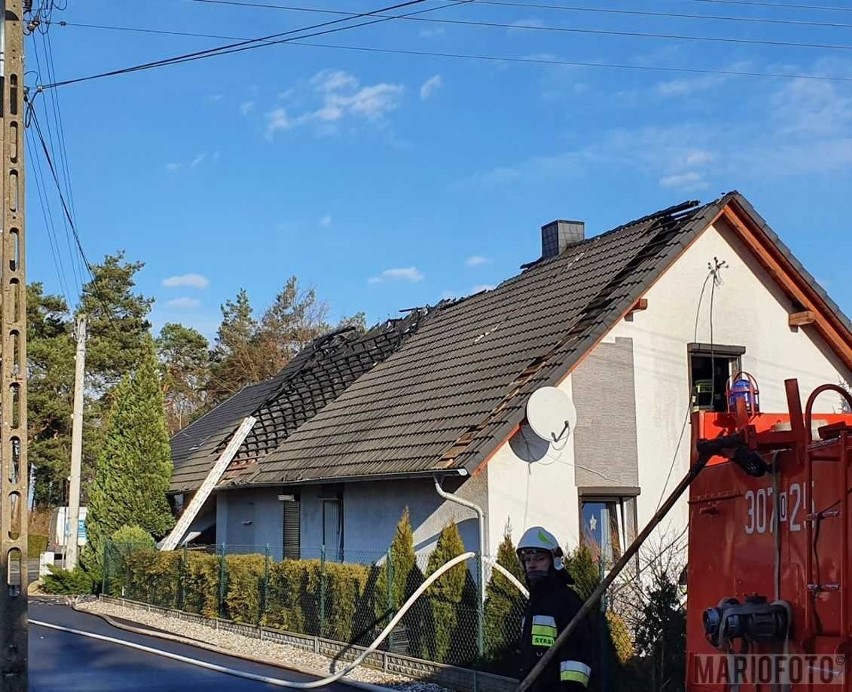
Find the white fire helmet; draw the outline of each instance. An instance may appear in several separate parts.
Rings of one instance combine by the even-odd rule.
[[[553,557],[553,565],[556,570],[564,570],[563,556],[563,552],[557,540],[554,535],[542,527],[535,526],[530,528],[524,533],[519,542],[517,548],[517,552],[519,556],[526,549],[545,550],[551,553]]]

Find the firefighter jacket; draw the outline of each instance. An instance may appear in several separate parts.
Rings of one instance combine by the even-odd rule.
[[[524,679],[544,654],[554,643],[559,633],[565,629],[584,603],[563,578],[555,575],[531,589],[524,616],[520,644],[520,679]],[[587,692],[592,674],[593,636],[590,620],[586,618],[574,631],[532,686],[529,692]]]

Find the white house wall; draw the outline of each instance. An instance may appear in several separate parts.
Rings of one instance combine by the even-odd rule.
[[[344,492],[344,544],[348,560],[359,560],[361,555],[373,559],[386,553],[393,539],[396,526],[405,508],[409,508],[411,524],[413,528],[415,551],[425,557],[434,547],[442,528],[449,523],[457,523],[466,550],[479,551],[478,520],[473,510],[445,500],[438,495],[432,480],[417,479],[411,480],[360,482],[346,484]],[[460,479],[443,480],[443,489],[485,508],[485,478]]]
[[[538,438],[525,423],[519,432],[495,453],[482,473],[487,473],[489,493],[488,510],[489,551],[494,555],[507,527],[510,531],[515,545],[529,526],[541,525],[552,531],[563,546],[576,546],[578,539],[579,509],[575,483],[574,442],[572,437],[556,445]],[[571,378],[569,376],[559,387],[571,397]]]
[[[787,412],[784,379],[798,378],[803,399],[819,384],[846,381],[850,374],[811,328],[790,329],[787,316],[794,311],[791,302],[729,228],[720,224],[705,231],[645,294],[648,308],[619,323],[607,336],[607,342],[619,337],[632,339],[634,356],[640,495],[638,499],[638,518],[640,528],[652,517],[662,497],[671,491],[687,470],[690,456],[691,427],[683,425],[689,410],[690,396],[687,344],[694,341],[745,347],[741,367],[757,379],[763,412]],[[685,494],[659,532],[658,542],[686,527],[688,511]],[[721,271],[721,286],[708,281],[701,297],[702,288],[714,257],[728,264]],[[826,393],[817,403],[816,411],[839,412],[839,398]],[[711,334],[711,295],[713,305]]]
[[[396,526],[404,510],[408,506],[414,536],[415,549],[423,562],[434,547],[442,528],[449,523],[456,523],[466,549],[479,551],[478,520],[473,510],[445,500],[438,495],[432,480],[410,480],[366,481],[342,484],[340,495],[342,499],[344,559],[349,562],[373,562],[385,555],[393,539]],[[223,492],[217,495],[217,544],[225,543],[228,552],[262,552],[268,544],[273,559],[280,559],[283,551],[283,502],[278,499],[278,495],[294,492],[294,488],[258,488]],[[297,489],[300,497],[300,552],[303,559],[319,559],[323,544],[322,486],[306,485]],[[442,481],[444,490],[486,508],[486,480],[484,476],[475,478],[453,478]]]
[[[258,488],[242,490],[218,492],[217,497],[217,515],[216,542],[220,545],[224,543],[228,553],[243,553],[254,552],[263,553],[268,544],[272,558],[278,560],[282,554],[283,511],[282,502],[277,498],[281,491],[273,488]]]
[[[746,347],[741,366],[758,380],[762,411],[786,412],[785,379],[798,378],[804,399],[818,384],[848,381],[850,374],[811,328],[790,329],[787,321],[793,305],[728,227],[718,226],[707,229],[645,294],[647,308],[620,322],[558,387],[572,395],[572,380],[595,377],[609,366],[615,379],[622,376],[625,343],[632,352],[633,383],[627,382],[633,402],[603,390],[598,401],[577,406],[577,430],[598,433],[602,449],[616,449],[618,462],[604,469],[607,454],[590,454],[587,443],[579,445],[575,436],[561,451],[539,440],[526,426],[496,452],[488,463],[490,548],[494,552],[508,520],[515,543],[527,527],[540,524],[552,529],[564,546],[575,547],[579,539],[579,502],[577,485],[632,486],[625,450],[636,454],[635,477],[641,492],[636,501],[639,530],[651,519],[665,493],[672,490],[688,468],[691,430],[686,421],[690,408],[688,342],[711,343],[710,301],[713,297],[712,342],[718,344]],[[660,545],[684,529],[687,521],[686,495],[648,545]],[[722,284],[715,287],[708,280],[698,310],[702,287],[715,257],[729,265],[721,271]],[[826,394],[817,402],[817,412],[840,411],[839,398]],[[613,410],[604,417],[598,407],[608,401]],[[623,421],[613,436],[613,420]],[[591,480],[601,473],[612,477]]]

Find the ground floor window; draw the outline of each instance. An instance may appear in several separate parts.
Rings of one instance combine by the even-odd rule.
[[[580,536],[581,543],[591,549],[595,558],[602,558],[605,565],[610,565],[619,559],[636,536],[636,493],[629,494],[610,494],[606,495],[581,493],[580,500],[581,527]]]

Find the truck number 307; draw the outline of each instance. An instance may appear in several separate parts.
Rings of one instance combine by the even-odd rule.
[[[776,505],[779,512],[778,523],[788,523],[789,532],[797,532],[802,530],[802,518],[805,511],[805,485],[797,483],[790,485],[788,489],[779,493],[779,503],[773,502],[773,487],[746,491],[745,496],[747,507],[747,517],[745,527],[746,534],[757,534],[772,533],[774,529]]]

